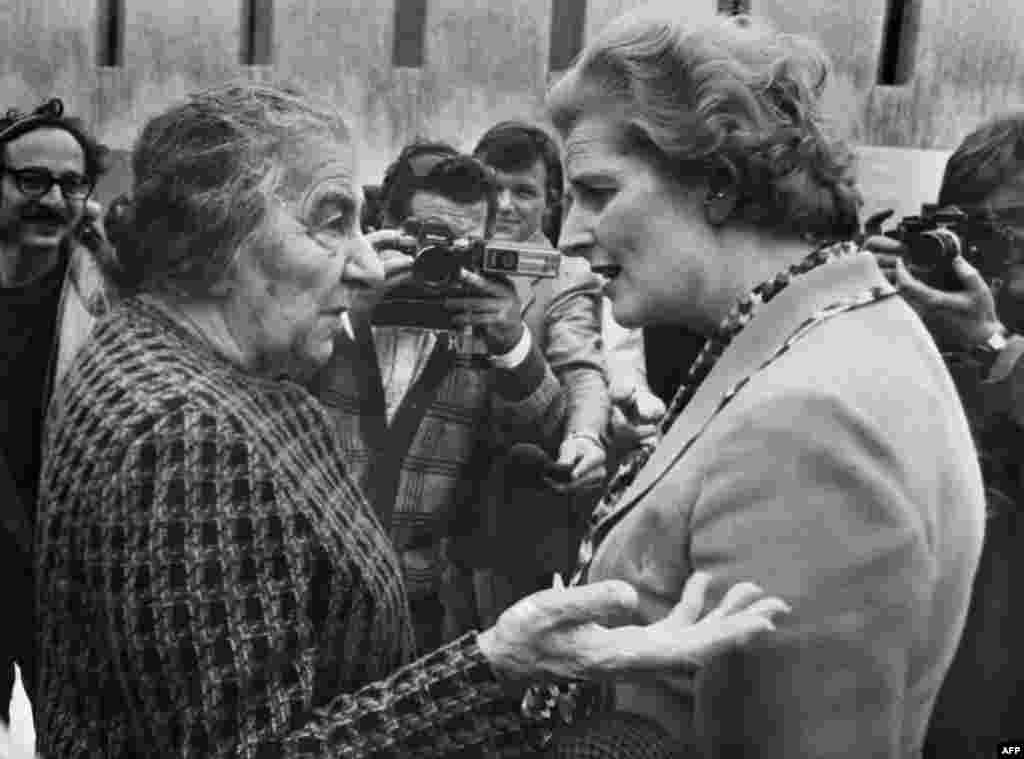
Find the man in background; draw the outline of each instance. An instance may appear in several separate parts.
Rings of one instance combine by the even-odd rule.
[[[0,377],[0,508],[3,516],[2,555],[7,615],[0,656],[0,714],[6,722],[14,678],[13,662],[19,663],[27,693],[31,698],[34,676],[32,547],[38,481],[42,464],[44,418],[52,392],[89,330],[93,318],[105,308],[105,297],[89,253],[104,246],[97,204],[90,202],[91,191],[103,170],[104,148],[89,134],[81,121],[64,114],[62,101],[54,99],[27,114],[9,110],[0,121]]]
[[[450,610],[466,596],[458,591],[443,597],[442,581],[448,562],[445,549],[460,503],[473,513],[481,466],[493,444],[527,442],[542,448],[579,477],[595,465],[564,442],[571,418],[559,366],[545,359],[544,338],[525,323],[518,288],[509,279],[472,272],[463,277],[461,291],[440,296],[429,308],[403,306],[397,324],[383,317],[416,285],[410,256],[396,249],[399,235],[395,230],[408,218],[441,220],[457,236],[486,237],[494,227],[496,189],[493,174],[477,161],[444,143],[418,142],[407,146],[387,171],[380,195],[381,228],[366,237],[380,249],[388,283],[352,311],[353,339],[340,337],[331,361],[312,388],[333,414],[350,468],[391,535],[402,563],[420,647],[429,651],[474,622]],[[594,333],[562,348],[575,370],[594,375],[591,383],[604,389],[596,325]],[[594,297],[566,298],[562,310],[571,321],[579,311],[596,324]],[[466,328],[473,330],[467,353],[463,339]],[[446,613],[451,621],[445,634]]]
[[[939,207],[955,206],[970,214],[993,219],[1003,241],[987,244],[978,254],[992,270],[1001,270],[1001,276],[987,283],[976,268],[960,256],[951,263],[963,289],[939,290],[912,276],[905,263],[906,248],[885,236],[870,237],[867,243],[885,273],[922,317],[942,351],[963,401],[979,453],[986,494],[988,517],[985,540],[968,616],[958,652],[940,692],[930,724],[925,758],[980,756],[993,752],[997,741],[1020,735],[1020,719],[1024,712],[1024,604],[1020,603],[1019,580],[1024,574],[1024,544],[1020,541],[1024,500],[1024,314],[1024,110],[997,115],[976,129],[961,142],[947,163],[938,200]]]
[[[641,337],[614,325],[600,295],[601,282],[581,259],[561,258],[564,275],[557,280],[517,280],[524,319],[542,340],[542,349],[566,388],[570,410],[563,450],[568,446],[601,463],[592,476],[561,484],[525,477],[509,450],[497,450],[480,498],[486,519],[477,534],[479,542],[472,561],[480,623],[487,625],[516,600],[551,583],[552,573],[569,574],[575,561],[577,547],[604,480],[628,436],[628,447],[639,443],[632,425],[625,423],[621,406],[610,404],[613,397],[630,401],[623,406],[633,412],[651,396],[645,382]],[[478,141],[473,154],[494,171],[498,189],[494,240],[535,245],[553,252],[561,214],[563,183],[560,152],[554,140],[540,127],[521,121],[505,121],[492,126]],[[589,343],[592,357],[594,338],[600,340],[597,354],[606,369],[602,378],[565,348]],[[594,308],[565,313],[560,304],[582,297],[584,292]]]

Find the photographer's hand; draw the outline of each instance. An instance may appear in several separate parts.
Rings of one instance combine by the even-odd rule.
[[[663,401],[647,389],[639,389],[634,386],[630,388],[612,387],[610,392],[612,403],[611,427],[614,444],[617,450],[621,452],[629,451],[645,443],[653,443],[657,435],[657,425],[667,410]]]
[[[1004,329],[996,313],[995,300],[990,288],[976,269],[960,255],[952,261],[953,268],[964,286],[964,290],[955,292],[942,291],[926,285],[908,271],[901,255],[903,247],[900,242],[884,236],[872,236],[865,241],[865,248],[874,254],[880,268],[890,282],[899,289],[904,298],[918,313],[932,331],[941,345],[962,350],[968,350],[982,344]]]
[[[572,468],[570,481],[561,484],[548,479],[547,484],[556,491],[562,493],[584,492],[602,487],[607,473],[606,466],[607,455],[604,445],[586,434],[570,435],[561,443],[557,464]]]
[[[521,303],[513,284],[506,279],[497,277],[486,277],[463,269],[459,280],[470,287],[472,293],[445,299],[445,306],[452,314],[452,322],[459,327],[472,327],[477,330],[492,355],[501,355],[509,352],[517,345],[526,328],[521,317]]]

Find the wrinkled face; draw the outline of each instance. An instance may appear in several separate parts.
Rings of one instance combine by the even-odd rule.
[[[496,221],[494,239],[525,242],[535,235],[540,229],[547,205],[545,189],[546,181],[546,169],[543,161],[538,159],[528,170],[513,171],[504,171],[494,168],[499,189]]]
[[[254,360],[255,368],[262,373],[304,379],[329,360],[355,291],[381,284],[384,275],[376,253],[363,237],[359,229],[360,191],[353,183],[353,155],[350,147],[325,139],[310,139],[271,183],[268,217],[238,258],[228,300],[228,322],[235,339]]]
[[[623,326],[636,327],[657,324],[682,325],[705,334],[715,329],[734,299],[736,277],[720,254],[713,234],[703,215],[700,191],[688,190],[659,173],[646,158],[621,152],[614,122],[603,116],[590,116],[580,120],[566,137],[567,212],[558,245],[566,255],[583,256],[594,271],[606,277],[605,294],[610,298],[614,319]]]
[[[0,242],[19,250],[16,277],[19,281],[27,281],[43,274],[56,263],[59,246],[72,234],[84,211],[86,198],[67,198],[58,184],[53,184],[43,196],[35,198],[20,190],[14,172],[33,170],[50,173],[55,176],[82,179],[85,173],[85,157],[83,149],[75,138],[63,129],[41,128],[20,136],[5,146],[4,175],[0,179]]]
[[[447,223],[453,230],[457,237],[469,236],[482,237],[486,231],[487,209],[487,202],[483,199],[474,203],[459,203],[440,194],[420,189],[412,195],[409,206],[411,216],[421,219],[437,218]]]

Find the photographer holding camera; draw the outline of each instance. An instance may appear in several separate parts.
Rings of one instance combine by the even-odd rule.
[[[921,249],[919,236],[903,242],[875,234],[866,243],[885,274],[920,315],[937,341],[958,387],[975,438],[986,488],[988,526],[969,613],[958,653],[939,696],[931,722],[926,757],[984,755],[993,741],[1020,732],[1016,721],[1024,711],[1020,685],[1024,677],[1024,611],[1015,601],[1015,578],[1021,575],[1021,548],[1018,542],[1019,513],[1024,497],[1024,473],[1020,454],[1024,433],[1024,329],[1024,110],[996,116],[965,137],[946,165],[935,215],[948,214],[952,224],[926,222],[932,242],[944,238],[958,255],[928,271],[915,266],[915,247]],[[947,212],[954,205],[963,215]]]
[[[547,452],[552,473],[578,479],[604,464],[563,445],[569,413],[568,395],[542,349],[542,339],[524,323],[523,306],[512,278],[523,278],[517,268],[536,265],[548,279],[557,280],[547,269],[558,269],[558,254],[508,246],[502,252],[512,254],[511,278],[499,275],[486,261],[477,267],[476,257],[490,249],[482,243],[494,227],[497,191],[492,172],[476,160],[440,142],[417,142],[405,147],[387,172],[381,190],[382,228],[365,236],[379,251],[387,279],[384,287],[365,294],[352,311],[352,339],[340,337],[331,361],[315,380],[312,388],[332,413],[352,472],[391,536],[402,562],[419,645],[425,651],[442,643],[446,609],[442,597],[442,578],[448,565],[444,547],[460,504],[474,501],[492,446],[528,443]],[[577,354],[576,367],[590,367],[604,391],[599,337],[593,338]],[[500,255],[494,262],[501,271],[506,259]]]

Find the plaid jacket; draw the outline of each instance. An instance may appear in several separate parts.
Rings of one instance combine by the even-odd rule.
[[[410,387],[389,426],[386,422],[385,405],[376,352],[368,326],[362,325],[356,328],[356,341],[339,336],[331,361],[310,386],[331,414],[350,470],[387,528],[400,558],[409,596],[414,600],[438,594],[444,567],[441,545],[459,503],[473,498],[481,460],[494,441],[528,441],[550,446],[562,438],[566,408],[565,392],[535,344],[525,363],[514,371],[462,363],[440,340],[420,377]]]
[[[229,365],[146,302],[132,299],[108,316],[74,362],[52,404],[37,531],[40,676],[36,715],[41,755],[58,757],[294,757],[444,756],[468,748],[471,754],[518,752],[527,729],[479,651],[472,633],[412,664],[413,637],[397,559],[378,521],[347,474],[330,419],[320,404],[298,385],[255,378]]]

